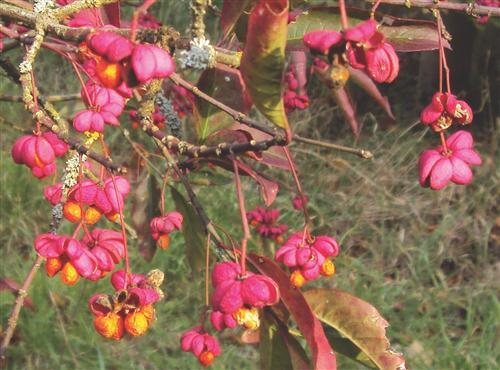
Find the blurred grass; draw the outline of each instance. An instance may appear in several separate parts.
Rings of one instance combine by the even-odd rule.
[[[499,264],[498,233],[500,226],[497,216],[498,176],[486,146],[478,144],[486,163],[476,170],[473,184],[467,187],[450,186],[439,193],[423,189],[417,185],[416,164],[419,151],[431,141],[419,129],[414,131],[396,127],[386,131],[377,130],[362,138],[361,145],[375,151],[375,160],[367,161],[302,145],[294,145],[294,150],[310,201],[314,227],[317,232],[333,234],[341,240],[342,252],[337,260],[338,272],[335,278],[321,281],[319,285],[336,287],[353,293],[375,305],[390,323],[388,334],[394,347],[405,353],[409,366],[416,369],[498,369],[499,351],[497,340],[500,305],[498,299]],[[128,369],[193,368],[197,363],[192,356],[179,352],[178,343],[180,332],[196,324],[203,297],[203,275],[192,277],[185,258],[180,235],[176,235],[168,251],[159,251],[150,263],[143,262],[132,242],[132,264],[136,272],[159,268],[166,272],[168,298],[158,305],[157,321],[145,337],[117,342],[104,341],[93,330],[86,300],[92,293],[110,291],[107,279],[96,284],[82,281],[72,289],[39,273],[30,291],[37,311],[23,310],[15,340],[9,350],[9,369],[89,368]],[[9,155],[2,149],[0,173],[1,196],[0,255],[4,268],[3,275],[21,281],[34,256],[31,246],[35,234],[44,230],[51,210],[41,196],[42,184],[33,179],[26,168],[14,165]],[[197,187],[197,192],[215,221],[236,235],[240,234],[237,205],[230,186]],[[258,353],[250,346],[240,346],[225,334],[223,355],[216,362],[215,369],[258,369]],[[275,204],[282,210],[283,219],[292,229],[300,226],[302,216],[291,208],[289,195],[284,191]],[[250,208],[261,203],[257,187],[248,181],[244,182]],[[13,299],[7,292],[1,292],[2,323],[5,324]],[[359,367],[341,358],[342,368],[355,369]],[[282,181],[291,186],[291,179],[283,175]],[[50,298],[50,292],[56,297],[56,308]]]

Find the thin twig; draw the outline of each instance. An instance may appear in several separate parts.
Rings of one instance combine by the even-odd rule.
[[[240,260],[241,274],[244,278],[246,275],[246,264],[247,244],[250,237],[251,236],[249,228],[247,215],[246,213],[244,195],[242,190],[241,181],[239,173],[237,159],[232,159],[236,191],[240,212],[240,214],[243,232],[243,236],[241,242],[241,258]]]
[[[192,18],[191,31],[193,38],[201,39],[205,37],[205,24],[204,19],[206,12],[208,0],[192,0],[191,3]]]
[[[244,114],[226,105],[214,98],[207,94],[203,92],[197,87],[189,82],[185,80],[175,73],[174,73],[169,77],[172,82],[185,88],[190,91],[195,95],[211,104],[229,115],[236,121],[243,124],[248,126],[259,130],[269,135],[274,136],[278,133],[274,128],[270,128],[248,117]]]
[[[463,12],[470,15],[479,15],[500,16],[500,8],[480,5],[474,2],[461,3],[446,1],[424,0],[381,0],[380,4],[396,5],[410,7],[415,7],[431,9],[439,9]],[[373,0],[364,0],[368,2],[373,2]]]
[[[79,93],[77,93],[73,94],[55,95],[45,96],[45,101],[50,102],[61,102],[81,99],[81,96]],[[22,96],[18,95],[0,95],[0,101],[13,102],[22,102]]]
[[[39,269],[44,258],[44,257],[38,255],[36,259],[28,273],[21,287],[18,291],[16,300],[8,319],[8,324],[7,328],[4,332],[2,342],[0,346],[0,362],[4,364],[5,358],[5,351],[7,348],[14,333],[19,315],[29,288],[36,273]]]
[[[295,141],[313,145],[336,150],[353,154],[365,159],[369,159],[373,158],[373,152],[363,149],[354,148],[322,141],[312,139],[303,137],[295,134],[293,138]]]

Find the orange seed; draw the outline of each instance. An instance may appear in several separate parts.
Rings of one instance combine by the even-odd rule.
[[[149,326],[148,320],[144,314],[138,311],[130,313],[125,317],[125,329],[130,335],[135,336],[140,336],[144,334],[147,330]]]
[[[94,322],[94,326],[97,332],[102,336],[109,339],[119,340],[122,338],[124,331],[124,327],[123,318],[119,315],[115,313],[111,312],[104,316],[99,316],[95,318]]]

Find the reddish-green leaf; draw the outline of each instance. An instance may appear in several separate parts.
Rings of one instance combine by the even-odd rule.
[[[252,105],[249,98],[239,70],[223,65],[217,65],[216,68],[205,70],[200,77],[197,86],[200,90],[228,106],[240,112],[247,113]],[[209,135],[221,129],[229,127],[234,121],[232,117],[214,106],[203,99],[197,97],[195,100],[195,106],[194,113],[196,130],[200,141],[204,141]]]
[[[281,322],[274,317],[270,309],[265,309],[262,316],[260,330],[260,361],[261,369],[268,370],[273,370],[277,369],[284,370],[304,370],[309,369],[309,361],[305,352],[296,339],[288,332],[288,328]]]
[[[117,3],[108,4],[104,6],[104,10],[110,24],[120,29],[121,25],[120,2],[115,2]]]
[[[377,15],[377,19],[381,19],[379,29],[386,37],[389,42],[394,46],[396,51],[401,52],[423,51],[434,50],[438,48],[438,32],[436,24],[430,21],[398,18],[386,15],[381,16]],[[295,22],[291,23],[288,28],[288,41],[292,44],[302,44],[302,39],[305,33],[317,30],[341,30],[341,23],[338,7],[329,7],[321,6],[319,7],[311,7],[305,12],[298,16]],[[369,18],[369,12],[359,9],[348,9],[349,19],[349,25],[353,26]],[[445,47],[449,48],[450,46],[446,40],[443,40]]]
[[[379,369],[386,370],[403,370],[405,361],[402,355],[391,350],[389,340],[387,339],[385,330],[388,325],[388,323],[372,305],[348,293],[335,289],[313,289],[303,293],[306,299],[318,319],[337,330],[343,336],[351,341],[368,356],[368,358],[376,364]]]
[[[267,179],[261,176],[252,169],[251,167],[240,161],[237,161],[238,168],[253,179],[253,180],[257,182],[261,189],[261,193],[265,204],[268,207],[273,203],[276,198],[279,189],[279,185],[275,182]]]
[[[349,124],[355,136],[359,136],[359,126],[354,106],[345,88],[343,87],[341,88],[336,88],[332,89],[332,95],[337,104],[340,108],[345,118]]]
[[[253,158],[259,161],[259,163],[265,164],[269,166],[280,168],[286,170],[290,170],[290,168],[283,151],[282,147],[274,146],[272,147]],[[248,133],[254,140],[259,141],[267,140],[271,139],[271,136],[261,131],[247,126],[239,123],[235,123],[231,127],[233,130],[244,131]]]
[[[304,337],[312,353],[314,369],[322,370],[326,369],[331,370],[336,370],[336,360],[335,355],[326,337],[321,323],[315,316],[301,291],[292,287],[289,281],[288,275],[277,265],[272,261],[262,256],[251,254],[249,259],[253,265],[259,272],[272,278],[279,286],[281,299],[297,324],[299,329]]]
[[[159,205],[160,191],[157,182],[154,177],[146,171],[142,171],[141,175],[137,180],[133,191],[131,195],[132,207],[131,219],[132,225],[137,232],[139,253],[148,261],[151,261],[157,249],[155,241],[152,239],[149,226],[149,223],[152,218],[160,215]]]
[[[288,0],[260,0],[250,15],[249,20],[245,46],[240,67],[245,82],[251,97],[257,109],[261,112],[274,124],[284,129],[289,133],[289,127],[287,117],[285,113],[283,97],[283,86],[282,82],[285,60],[285,49],[287,38],[288,4]]]
[[[349,67],[350,76],[354,82],[376,101],[384,110],[391,119],[396,120],[392,112],[391,107],[387,98],[381,94],[377,86],[371,78],[362,70],[356,69]]]
[[[183,222],[182,231],[185,243],[185,251],[188,262],[193,272],[199,272],[204,265],[205,257],[206,238],[205,233],[205,228],[192,205],[188,203],[182,194],[172,187],[171,192],[177,211],[183,215]]]
[[[221,13],[221,18],[220,20],[222,32],[222,39],[225,39],[231,32],[233,30],[236,23],[244,11],[252,4],[253,0],[224,0]]]

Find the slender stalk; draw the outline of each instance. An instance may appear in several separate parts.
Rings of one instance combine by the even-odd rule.
[[[185,80],[175,73],[173,73],[169,78],[172,82],[185,88],[191,92],[196,96],[206,101],[224,112],[228,114],[235,120],[250,127],[257,129],[263,132],[272,136],[275,136],[277,132],[272,128],[267,127],[256,121],[248,117],[244,114],[226,105],[214,98],[198,89],[199,88]]]
[[[313,145],[336,150],[353,154],[365,159],[369,159],[373,158],[373,153],[368,150],[349,147],[322,141],[312,139],[303,137],[296,134],[292,137],[295,141]]]
[[[465,13],[473,16],[478,15],[500,16],[500,8],[480,5],[474,2],[462,3],[445,1],[425,0],[381,0],[380,3],[384,4],[400,6],[413,7],[432,9],[439,9],[456,11]],[[364,0],[367,2],[373,2],[373,0]]]
[[[304,224],[306,230],[309,224],[310,220],[307,208],[307,199],[304,193],[297,173],[296,166],[290,153],[287,147],[284,147],[283,149],[291,170],[298,194],[301,198],[303,204]]]
[[[446,137],[444,131],[439,132],[440,136],[441,143],[443,147],[445,153],[448,153],[448,147],[446,141]]]
[[[243,231],[243,235],[241,243],[241,260],[240,258],[241,273],[243,277],[246,276],[246,262],[247,248],[248,240],[251,236],[249,228],[245,205],[244,195],[242,189],[237,160],[233,158],[233,167],[235,184],[237,197],[240,211],[240,215],[242,224]]]
[[[130,270],[130,265],[128,251],[127,239],[126,235],[125,222],[123,211],[123,209],[118,202],[119,217],[121,226],[121,231],[123,240],[124,248],[125,272],[124,287],[122,288],[126,289],[128,285],[129,276]],[[114,188],[116,197],[118,201],[120,195],[118,191],[115,178],[113,174],[114,173],[110,173]]]
[[[130,36],[131,41],[134,42],[136,41],[137,29],[139,17],[143,14],[145,14],[150,7],[154,4],[156,0],[145,0],[144,3],[135,10],[132,17]]]
[[[209,297],[209,275],[210,255],[210,251],[211,235],[209,232],[207,235],[206,249],[205,270],[205,304],[208,308],[210,302]]]
[[[62,102],[66,101],[77,100],[81,98],[81,96],[79,93],[77,93],[73,94],[55,95],[45,96],[45,100],[49,102]],[[0,95],[0,101],[13,102],[22,102],[22,96],[18,95]]]
[[[0,347],[0,361],[3,363],[5,359],[5,351],[8,346],[16,328],[19,315],[29,288],[31,284],[33,279],[40,267],[44,257],[38,255],[28,273],[21,287],[18,291],[16,300],[8,319],[8,325],[3,335],[3,338]]]
[[[191,27],[191,31],[193,38],[205,38],[205,24],[204,19],[208,3],[208,0],[191,0],[192,22]]]
[[[342,29],[345,30],[349,27],[348,22],[347,12],[346,9],[345,0],[339,0],[339,5],[341,20]]]

